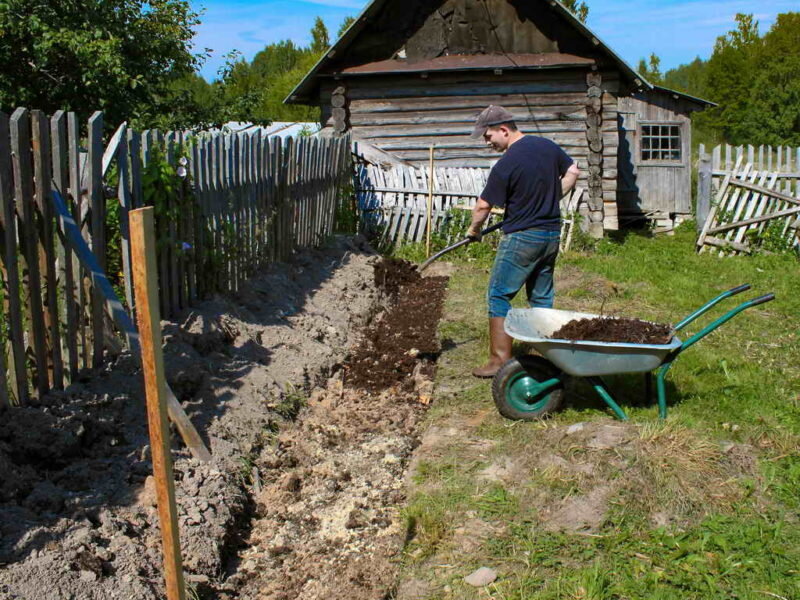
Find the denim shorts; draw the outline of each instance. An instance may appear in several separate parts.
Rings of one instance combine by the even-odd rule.
[[[489,317],[505,317],[510,309],[512,300],[524,284],[530,306],[552,308],[554,298],[553,275],[556,259],[559,249],[560,232],[538,229],[528,229],[504,235],[499,244],[490,279],[487,295]]]

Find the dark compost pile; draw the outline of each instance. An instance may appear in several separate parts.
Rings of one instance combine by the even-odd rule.
[[[671,325],[654,323],[637,319],[623,318],[598,317],[591,319],[576,319],[568,323],[552,334],[551,339],[563,339],[581,341],[591,341],[646,344],[667,344],[673,336],[673,331]]]
[[[372,323],[365,333],[362,344],[356,349],[348,362],[346,380],[348,385],[375,392],[394,386],[403,387],[414,385],[415,375],[421,374],[431,376],[440,350],[437,335],[437,327],[441,316],[447,280],[443,277],[422,277],[411,262],[402,260],[388,259],[375,265],[375,278],[376,286],[386,291],[393,306],[383,314],[382,318]]]

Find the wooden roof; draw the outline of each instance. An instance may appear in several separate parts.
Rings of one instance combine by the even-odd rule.
[[[447,55],[428,60],[412,61],[405,59],[390,59],[344,68],[331,74],[361,75],[405,72],[412,73],[439,71],[457,71],[491,69],[540,69],[596,65],[595,59],[570,54],[551,52],[553,53],[519,54]]]
[[[372,0],[358,17],[329,50],[306,75],[283,102],[290,104],[315,103],[314,93],[317,88],[319,76],[336,72],[336,62],[348,55],[348,51],[363,33],[369,34],[369,25],[376,20],[384,9],[393,11],[394,14],[405,16],[414,11],[414,7],[409,5],[408,0]],[[532,4],[537,3],[547,6],[573,28],[577,34],[589,42],[596,50],[619,68],[623,76],[639,88],[650,90],[654,87],[630,66],[571,12],[557,0],[527,0]],[[429,8],[443,5],[444,0],[432,3],[425,2]],[[388,60],[381,60],[382,66],[387,66]],[[503,68],[497,67],[483,66],[475,68]],[[495,53],[494,56],[502,56],[506,53]],[[360,64],[345,68],[359,68]],[[493,54],[482,54],[483,59]],[[525,65],[531,69],[537,65]],[[518,0],[517,3],[526,1]]]

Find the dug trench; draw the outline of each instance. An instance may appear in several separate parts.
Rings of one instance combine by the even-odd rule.
[[[319,598],[380,599],[390,596],[407,531],[400,513],[405,499],[404,478],[412,452],[418,443],[418,425],[432,396],[432,379],[439,350],[436,334],[447,279],[420,276],[406,263],[383,260],[361,240],[341,239],[327,249],[307,251],[251,279],[237,294],[208,300],[173,322],[163,322],[166,376],[210,448],[214,459],[207,465],[192,458],[173,435],[175,481],[184,569],[190,598],[249,599]],[[38,405],[10,410],[0,416],[0,594],[2,600],[77,599],[154,599],[164,597],[161,550],[140,372],[131,357],[123,354],[84,380],[42,398]]]

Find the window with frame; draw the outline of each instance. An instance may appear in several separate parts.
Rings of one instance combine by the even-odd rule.
[[[680,125],[664,124],[642,124],[641,127],[640,145],[641,161],[681,161],[681,144]]]

